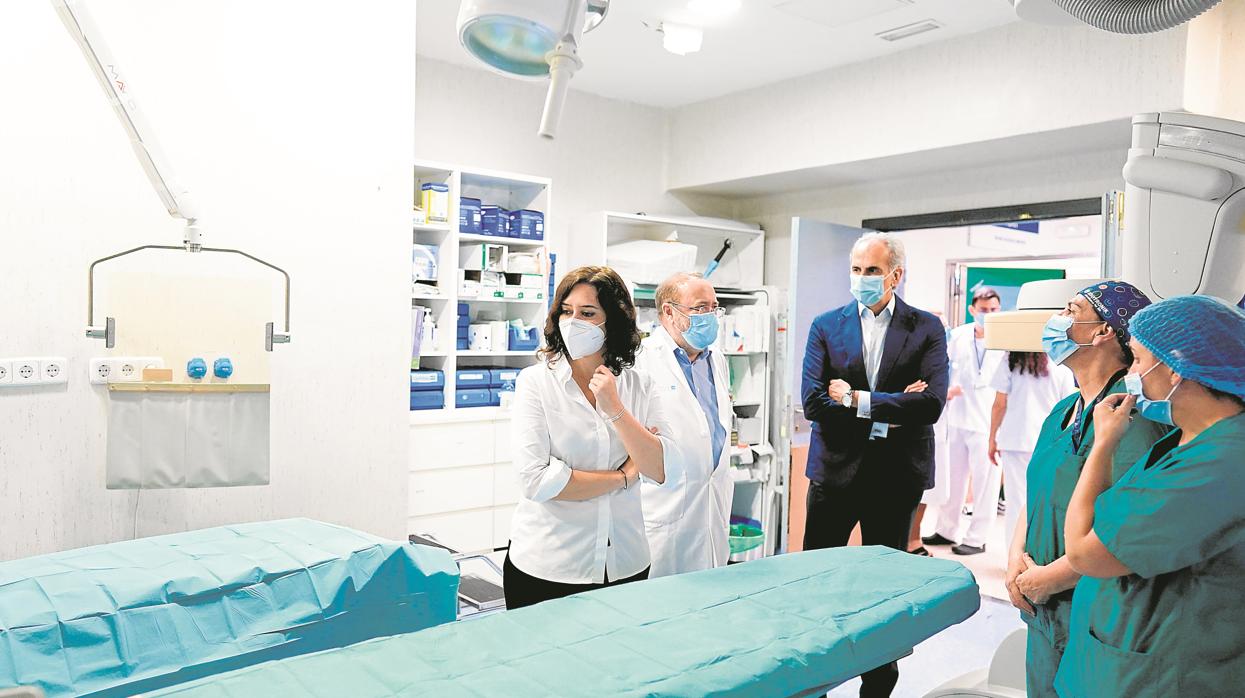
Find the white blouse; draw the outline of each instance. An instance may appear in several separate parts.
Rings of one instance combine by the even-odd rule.
[[[554,499],[569,482],[572,470],[599,471],[618,469],[628,456],[622,441],[600,411],[592,407],[572,377],[570,362],[563,358],[551,364],[542,362],[524,369],[519,374],[512,411],[512,445],[521,496],[513,517],[509,553],[512,563],[524,573],[549,581],[572,584],[601,584],[607,579],[618,580],[637,575],[651,564],[644,526],[639,483],[586,501],[559,501]],[[645,426],[658,428],[663,447],[666,485],[678,480],[676,453],[665,435],[671,433],[658,393],[647,376],[627,368],[615,379],[623,406]]]

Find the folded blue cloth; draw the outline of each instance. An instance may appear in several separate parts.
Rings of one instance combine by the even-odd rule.
[[[346,528],[304,519],[221,527],[92,547],[0,563],[0,688],[36,684],[50,696],[87,695],[130,695],[258,663],[446,623],[456,618],[457,567],[446,551],[386,540]]]

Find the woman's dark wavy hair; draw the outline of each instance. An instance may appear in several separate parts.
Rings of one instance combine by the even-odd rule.
[[[603,349],[604,365],[617,375],[625,368],[633,367],[641,339],[636,322],[636,310],[630,293],[625,283],[613,269],[603,266],[586,266],[572,270],[561,280],[551,301],[544,332],[545,346],[540,352],[541,357],[551,365],[562,357],[569,359],[559,328],[559,321],[562,317],[562,305],[573,289],[581,283],[590,284],[596,289],[600,306],[606,318],[604,329],[606,337]]]
[[[1022,374],[1029,373],[1037,377],[1045,377],[1048,373],[1048,358],[1044,352],[1023,352],[1013,351],[1008,353],[1008,364],[1010,372]]]

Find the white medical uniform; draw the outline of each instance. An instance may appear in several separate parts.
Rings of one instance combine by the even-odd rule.
[[[1002,361],[997,367],[989,385],[996,391],[1008,395],[1007,409],[996,436],[996,443],[1008,498],[1008,505],[1005,518],[1007,541],[1009,546],[1014,536],[1020,511],[1026,501],[1027,487],[1027,466],[1033,454],[1042,424],[1058,401],[1077,390],[1071,370],[1048,361],[1046,376],[1038,376],[1009,370],[1008,361]]]
[[[950,491],[948,500],[940,507],[936,531],[945,538],[959,541],[966,545],[981,547],[985,545],[997,516],[1001,469],[990,463],[987,452],[990,414],[995,392],[989,382],[999,362],[1006,360],[1006,352],[984,349],[984,339],[976,339],[974,325],[970,323],[952,330],[949,348],[951,386],[960,386],[964,393],[949,401],[946,409],[948,426]],[[970,476],[973,489],[973,515],[966,532],[960,538],[961,510],[965,502]]]
[[[734,487],[731,475],[729,437],[733,410],[729,395],[729,377],[726,360],[719,350],[709,354],[718,409],[718,419],[728,435],[717,464],[713,463],[713,445],[705,410],[694,395],[675,354],[676,344],[662,326],[644,341],[635,368],[650,378],[655,390],[662,394],[670,431],[666,434],[680,452],[682,478],[677,483],[669,480],[660,487],[648,481],[642,485],[642,501],[646,530],[652,558],[651,578],[723,566],[729,558],[729,523]]]
[[[628,457],[625,446],[600,410],[593,408],[573,379],[569,362],[563,358],[550,365],[542,361],[519,372],[512,410],[511,441],[521,497],[511,523],[510,561],[523,573],[548,581],[572,584],[598,584],[631,577],[651,565],[641,505],[641,488],[638,484],[584,501],[559,501],[554,499],[571,479],[571,470],[601,471],[618,469]],[[672,432],[662,400],[645,374],[626,368],[616,378],[618,392],[625,408],[643,425],[657,427],[662,443],[667,484],[681,480],[678,461],[667,434]]]

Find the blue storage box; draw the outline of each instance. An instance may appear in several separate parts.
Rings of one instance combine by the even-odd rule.
[[[439,391],[443,389],[445,384],[443,371],[439,370],[426,369],[410,370],[410,391]]]
[[[469,332],[469,327],[460,326],[457,330],[456,340],[465,340],[469,342],[470,337]]]
[[[512,385],[516,382],[520,369],[514,368],[495,368],[490,370],[490,387],[500,388],[504,385],[508,383]]]
[[[490,398],[490,406],[501,406],[501,400],[500,396],[503,391],[497,388],[489,388]]]
[[[491,401],[492,397],[488,388],[474,388],[472,389],[461,389],[456,391],[456,406],[460,408],[471,407],[484,407],[491,406]]]
[[[410,410],[426,410],[443,409],[445,406],[444,391],[440,390],[434,391],[412,391],[410,394]]]
[[[493,205],[483,205],[481,209],[481,232],[485,235],[504,237],[509,236],[509,222],[510,212],[502,207]]]
[[[457,326],[460,330],[469,328],[470,323],[470,319],[468,315],[460,315],[457,320]]]
[[[460,197],[459,225],[460,233],[481,234],[481,200],[468,197]]]
[[[478,368],[474,369],[459,369],[456,373],[456,386],[458,389],[471,388],[487,388],[490,384],[490,370],[487,368]]]
[[[528,210],[519,210],[510,213],[510,236],[525,239],[543,240],[544,235],[544,213]]]
[[[510,351],[535,351],[539,346],[539,328],[533,327],[526,330],[521,330],[512,326],[508,326],[508,347]]]
[[[457,315],[461,316],[465,316],[469,315],[470,311],[470,307],[469,303],[463,302],[459,302],[457,305]]]
[[[467,351],[470,347],[469,338],[465,338],[459,337],[456,343],[456,349],[459,351]]]

